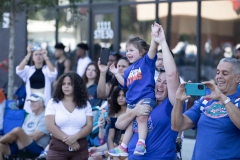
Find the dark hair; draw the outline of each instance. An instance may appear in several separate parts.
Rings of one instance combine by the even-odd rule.
[[[111,50],[110,55],[111,55],[115,57],[116,57],[116,61],[117,61],[123,56],[121,55],[117,52],[112,52]]]
[[[128,41],[126,42],[126,46],[130,45],[131,44],[139,50],[139,52],[143,54],[143,55],[147,53],[145,52],[148,52],[150,46],[142,39],[138,37],[130,37]]]
[[[85,83],[84,82],[82,78],[76,73],[72,71],[66,73],[61,76],[60,77],[57,84],[56,88],[53,95],[53,100],[58,103],[60,101],[64,98],[64,93],[62,91],[62,84],[65,77],[69,77],[71,80],[73,88],[73,93],[74,99],[73,97],[73,102],[75,102],[77,106],[77,108],[85,108],[87,105],[88,98],[88,94]]]
[[[117,63],[121,60],[125,60],[129,65],[130,67],[131,64],[127,57],[121,57],[117,62]]]
[[[87,44],[84,43],[80,43],[76,45],[78,46],[76,47],[81,48],[85,50],[88,50],[89,48]]]
[[[156,52],[158,53],[163,53],[162,50],[163,49],[161,49]],[[174,55],[172,51],[170,50],[171,53],[174,58]]]
[[[89,66],[93,65],[95,67],[96,71],[96,77],[94,83],[97,84],[98,84],[100,73],[100,71],[97,64],[94,62],[90,62],[92,63],[89,63],[87,67],[86,68],[86,69],[82,78],[85,83],[89,82],[88,81],[88,79],[86,75],[87,70]]]
[[[125,97],[126,95],[127,90],[125,89],[121,89],[120,87],[116,87],[112,93],[111,95],[109,108],[108,109],[108,114],[110,117],[113,116],[121,110],[121,106],[118,104],[117,99],[121,90],[122,92],[123,90]]]
[[[236,50],[236,52],[240,51],[240,47],[239,46]]]
[[[55,45],[55,49],[59,49],[64,50],[65,46],[61,43],[56,43]]]
[[[30,64],[31,66],[35,65],[35,64],[33,60],[33,53],[36,51],[33,51],[30,58]],[[45,59],[43,62],[43,66],[46,65]],[[37,51],[39,51],[38,49]],[[41,49],[40,51],[42,51]]]

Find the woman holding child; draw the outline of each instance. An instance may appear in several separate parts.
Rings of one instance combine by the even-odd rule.
[[[144,100],[142,100],[136,104],[133,108],[127,111],[127,113],[123,114],[118,118],[116,123],[116,127],[123,130],[132,125],[131,131],[134,134],[128,138],[130,139],[125,141],[125,144],[121,144],[116,148],[108,152],[113,156],[121,156],[128,155],[128,160],[157,160],[161,159],[174,160],[176,159],[175,147],[176,148],[175,142],[177,137],[177,132],[171,130],[171,113],[175,100],[176,92],[178,88],[179,84],[179,80],[176,65],[166,42],[164,32],[161,26],[155,23],[152,28],[152,40],[150,48],[154,48],[158,45],[156,43],[160,44],[162,48],[165,70],[161,70],[161,73],[158,78],[155,85],[155,92],[155,97],[145,97],[144,95],[140,98]],[[138,120],[145,122],[145,119],[137,118],[137,122],[135,118],[140,116],[145,117],[147,116],[147,123],[141,123],[143,129],[145,124],[147,127],[147,135],[145,139],[139,138],[138,129]],[[143,104],[146,98],[152,99],[156,98],[157,106],[152,108],[151,101],[147,104]],[[144,57],[151,63],[152,60],[155,64],[155,56],[148,55]],[[137,48],[139,53],[138,44],[132,46]],[[133,56],[129,56],[130,60],[136,58]],[[154,74],[151,74],[152,78],[147,77],[152,80],[154,78]],[[126,80],[122,82],[125,86]],[[124,75],[124,77],[128,77],[128,75]],[[145,56],[140,54],[141,57]],[[113,68],[112,66],[112,71],[114,72]],[[145,50],[149,52],[151,51]]]

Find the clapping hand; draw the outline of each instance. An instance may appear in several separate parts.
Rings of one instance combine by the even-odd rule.
[[[110,67],[111,74],[112,73],[115,75],[119,73],[118,70],[118,68],[116,68],[114,62]]]

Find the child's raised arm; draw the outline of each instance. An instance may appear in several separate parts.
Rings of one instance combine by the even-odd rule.
[[[110,66],[110,70],[114,75],[118,81],[123,87],[124,85],[124,79],[120,73],[119,73],[117,68],[116,68],[114,63]]]
[[[154,59],[156,55],[156,50],[158,45],[159,44],[155,42],[152,36],[150,47],[149,50],[148,55],[150,59]],[[151,30],[152,30],[151,34],[153,37],[153,35],[157,36],[159,31],[160,27],[155,21],[153,25],[152,23]]]

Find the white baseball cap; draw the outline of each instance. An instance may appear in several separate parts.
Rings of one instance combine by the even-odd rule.
[[[38,92],[31,94],[29,98],[26,100],[30,101],[28,100],[33,101],[40,101],[40,100],[44,102],[45,101],[44,96],[42,93]]]

